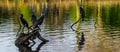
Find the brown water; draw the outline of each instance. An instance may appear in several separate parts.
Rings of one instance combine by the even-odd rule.
[[[25,48],[29,51],[27,52],[30,52],[30,50],[34,51],[38,49],[35,49],[38,47],[38,48],[39,52],[120,52],[120,14],[120,3],[119,1],[113,2],[103,1],[101,2],[83,2],[83,6],[85,11],[86,16],[84,21],[81,21],[73,27],[76,29],[81,32],[79,33],[77,33],[71,30],[70,26],[80,17],[79,13],[78,4],[77,6],[76,2],[69,2],[66,4],[65,4],[66,2],[51,3],[46,3],[46,5],[48,6],[49,10],[48,14],[45,19],[41,27],[42,31],[39,33],[46,39],[50,41],[44,44],[40,47],[39,48],[38,45],[40,46],[41,41],[39,39],[35,39],[36,44],[31,48]],[[20,50],[20,48],[16,47],[14,43],[15,39],[16,41],[16,36],[19,26],[18,22],[17,24],[17,19],[21,16],[18,14],[23,13],[25,17],[24,17],[29,23],[29,25],[32,25],[30,19],[31,21],[31,5],[35,5],[35,9],[36,15],[39,19],[42,8],[42,7],[44,3],[38,2],[37,3],[35,2],[32,4],[30,4],[30,2],[21,3],[21,4],[13,2],[7,2],[4,4],[0,4],[0,52],[19,52]],[[79,42],[81,38],[81,33],[82,31],[85,35],[85,41],[83,45],[79,45]],[[56,5],[57,12],[52,12],[55,11],[55,7]],[[1,3],[3,3],[2,0]],[[19,5],[16,5],[17,4]],[[48,5],[47,4],[50,4]]]

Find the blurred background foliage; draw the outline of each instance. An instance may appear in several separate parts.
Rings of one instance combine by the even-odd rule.
[[[59,17],[58,18],[56,18],[60,20],[61,18],[60,17],[64,17],[63,13],[64,14],[66,14],[66,13],[70,15],[70,19],[73,21],[77,21],[75,20],[79,19],[80,15],[79,12],[79,8],[80,4],[82,4],[85,11],[85,13],[86,19],[90,19],[91,17],[95,17],[96,20],[98,18],[96,18],[99,12],[98,11],[98,5],[100,5],[100,11],[102,12],[100,12],[103,22],[106,22],[104,23],[109,24],[113,26],[120,26],[115,24],[120,24],[120,5],[117,3],[120,3],[120,1],[118,0],[83,0],[81,3],[81,0],[0,0],[0,16],[3,17],[7,18],[8,17],[15,17],[17,16],[15,15],[19,15],[17,17],[20,17],[19,16],[20,13],[24,14],[24,18],[30,23],[31,26],[31,22],[29,22],[31,18],[31,6],[34,6],[35,8],[35,15],[38,17],[40,17],[41,12],[42,8],[42,6],[45,4],[46,5],[48,9],[48,13],[49,13],[47,17],[55,17],[53,16],[55,12],[54,11],[57,11],[57,14],[55,14]],[[97,3],[100,2],[100,4]],[[55,9],[56,7],[56,10]]]

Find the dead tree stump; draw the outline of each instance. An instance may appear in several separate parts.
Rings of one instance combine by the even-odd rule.
[[[31,40],[29,39],[33,36],[39,37],[37,38],[44,42],[48,42],[48,40],[44,39],[40,34],[38,30],[34,30],[36,31],[33,31],[29,33],[25,34],[26,33],[20,33],[20,36],[15,40],[15,44],[23,44],[29,40]]]

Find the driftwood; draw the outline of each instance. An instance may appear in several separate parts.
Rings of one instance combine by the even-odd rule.
[[[39,37],[37,38],[44,42],[48,42],[48,40],[44,39],[40,34],[38,30],[34,30],[36,31],[33,31],[29,33],[25,34],[26,33],[20,33],[20,36],[16,39],[15,44],[23,44],[29,40],[30,40],[30,38],[34,36],[37,37]]]

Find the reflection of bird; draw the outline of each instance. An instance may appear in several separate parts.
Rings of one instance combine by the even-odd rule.
[[[84,33],[82,31],[81,40],[81,41],[85,41]]]
[[[79,44],[82,45],[83,45],[85,40],[84,33],[82,32],[81,38]]]
[[[83,47],[85,40],[84,33],[82,32],[81,38],[79,42],[79,49],[80,51]]]
[[[20,19],[23,25],[23,29],[21,30],[24,32],[23,30],[25,26],[28,30],[29,33],[29,27],[27,21],[23,18],[23,14],[22,13]]]
[[[79,10],[80,8],[80,13],[82,18],[82,22],[83,20],[84,22],[85,12],[83,8],[81,4],[80,6]]]

